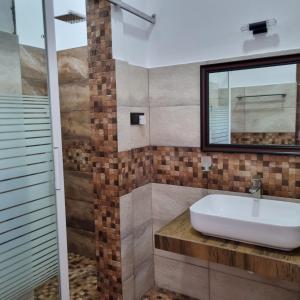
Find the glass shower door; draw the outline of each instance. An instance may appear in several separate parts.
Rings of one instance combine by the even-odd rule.
[[[31,299],[37,299],[37,295],[41,295],[45,292],[45,299],[59,299],[59,293],[49,295],[46,283],[57,280],[62,281],[61,272],[65,283],[64,289],[69,287],[66,281],[66,246],[62,175],[59,167],[61,163],[60,128],[53,126],[53,119],[59,119],[59,109],[53,105],[59,105],[55,95],[55,83],[57,75],[52,67],[48,69],[51,51],[53,56],[53,46],[46,49],[45,42],[45,24],[52,37],[51,20],[44,23],[44,10],[51,18],[52,1],[47,0],[44,8],[42,0],[3,0],[2,12],[11,16],[6,23],[0,25],[0,210],[0,300]],[[49,46],[50,38],[46,36]],[[67,295],[65,291],[60,295]]]

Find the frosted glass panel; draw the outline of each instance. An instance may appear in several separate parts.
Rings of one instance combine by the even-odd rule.
[[[58,251],[56,227],[56,217],[54,171],[52,149],[52,139],[49,100],[46,96],[10,96],[0,95],[0,299],[16,299],[32,290],[58,274]]]

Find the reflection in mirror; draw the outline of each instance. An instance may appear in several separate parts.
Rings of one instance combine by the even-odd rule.
[[[295,145],[299,144],[298,133],[299,129],[297,125],[297,105],[300,101],[297,97],[298,93],[297,88],[297,74],[299,71],[299,65],[293,64],[274,66],[211,73],[209,75],[209,140],[211,144],[235,144],[258,145]]]

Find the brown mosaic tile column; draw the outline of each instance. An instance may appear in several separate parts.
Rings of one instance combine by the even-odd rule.
[[[296,71],[297,82],[296,107],[296,134],[295,132],[296,145],[299,145],[300,143],[300,66],[298,63],[297,65],[297,73]]]
[[[112,58],[111,10],[111,5],[105,0],[87,0],[87,16],[88,38],[89,60],[89,78],[92,133],[92,151],[93,173],[94,190],[96,197],[95,205],[96,221],[96,254],[98,265],[98,285],[99,299],[122,299],[121,260],[120,237],[119,180],[117,136],[117,114],[115,62]]]

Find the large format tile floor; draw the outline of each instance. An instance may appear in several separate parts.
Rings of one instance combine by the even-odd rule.
[[[76,254],[70,253],[69,256],[69,271],[70,293],[70,300],[93,300],[97,299],[96,295],[97,285],[96,264],[95,260],[90,259]],[[58,300],[58,282],[56,277],[52,279],[37,289],[35,291],[34,300]]]

